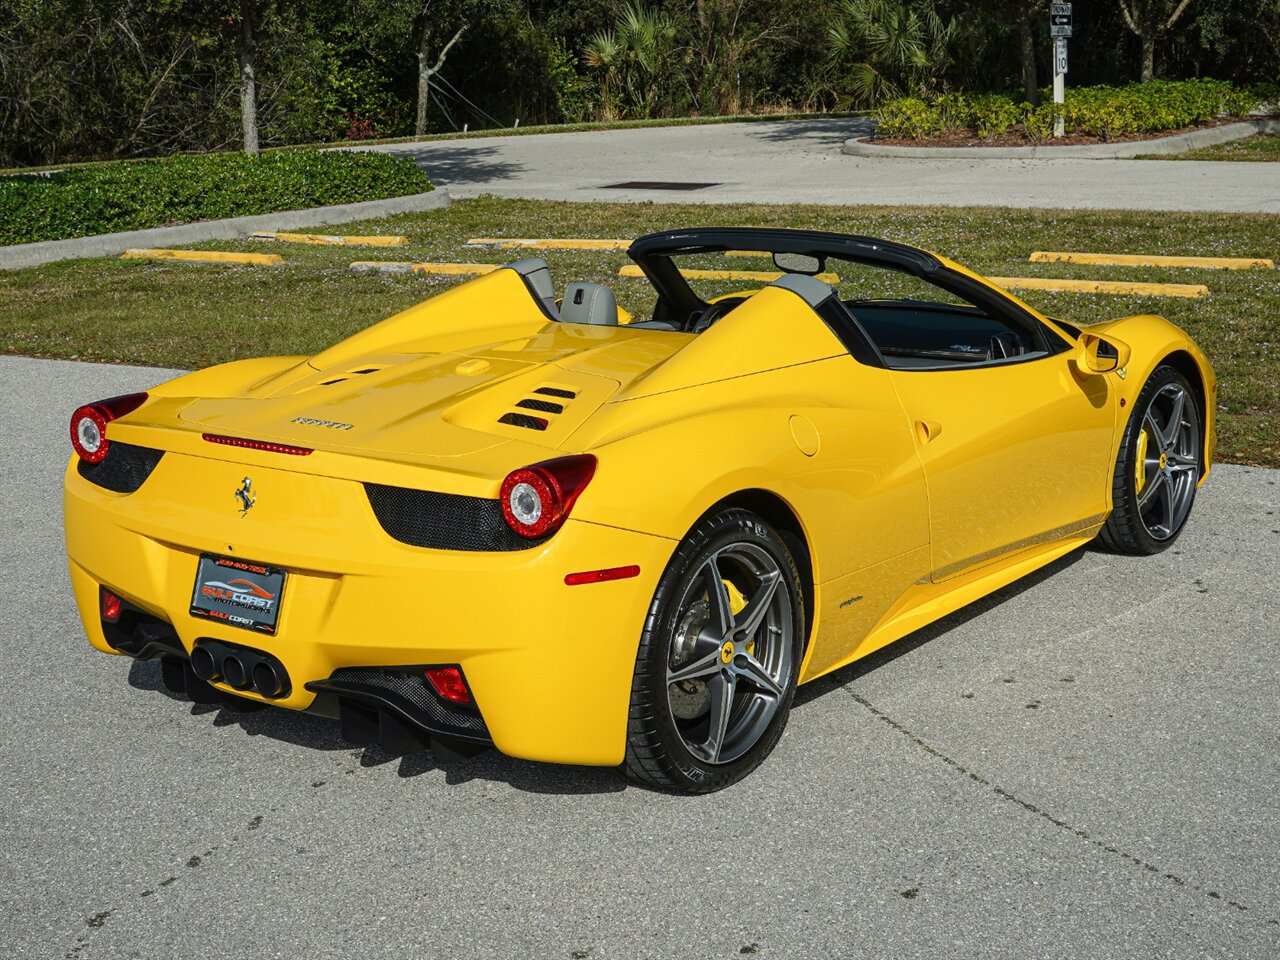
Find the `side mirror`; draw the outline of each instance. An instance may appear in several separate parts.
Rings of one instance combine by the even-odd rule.
[[[1098,334],[1083,332],[1078,339],[1075,352],[1075,361],[1078,371],[1086,375],[1105,374],[1127,366],[1131,353],[1130,347],[1121,341]]]

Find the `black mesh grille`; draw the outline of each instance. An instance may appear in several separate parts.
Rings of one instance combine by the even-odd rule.
[[[512,412],[500,416],[498,423],[542,431],[546,429],[548,425],[547,420],[528,415]]]
[[[133,493],[143,484],[163,456],[164,452],[111,440],[105,458],[95,465],[82,460],[78,463],[78,471],[82,477],[104,488],[120,493]]]
[[[426,716],[434,728],[488,738],[489,734],[486,724],[476,709],[452,704],[439,698],[429,688],[424,676],[418,673],[388,671],[378,668],[344,668],[333,672],[332,680],[373,686],[397,695]]]
[[[574,399],[577,393],[560,388],[548,387],[541,387],[532,392],[542,395],[558,397],[564,399]]]
[[[533,398],[526,398],[517,402],[516,406],[527,409],[556,414],[562,413],[564,408],[561,404]]]
[[[503,518],[498,501],[486,499],[367,483],[365,487],[372,509],[385,532],[398,541],[415,546],[444,550],[504,552],[527,549],[543,543],[547,538],[528,539],[512,531]]]

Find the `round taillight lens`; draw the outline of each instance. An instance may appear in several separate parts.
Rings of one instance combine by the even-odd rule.
[[[144,392],[115,397],[79,407],[72,415],[70,425],[70,438],[76,454],[83,460],[91,464],[99,463],[106,457],[110,445],[106,435],[106,427],[109,422],[138,408],[147,400],[148,394]]]
[[[71,419],[71,439],[73,447],[80,458],[89,463],[98,463],[105,457],[109,446],[105,436],[107,418],[94,406],[85,406],[76,410]]]
[[[505,478],[500,491],[500,505],[506,524],[518,534],[532,540],[556,531],[568,516],[575,502],[594,474],[597,461],[593,455],[576,455],[547,461],[514,471]]]
[[[549,493],[538,477],[530,477],[529,479],[516,483],[512,488],[508,497],[508,504],[515,521],[522,526],[533,527],[540,523],[545,512],[544,503],[550,503]]]

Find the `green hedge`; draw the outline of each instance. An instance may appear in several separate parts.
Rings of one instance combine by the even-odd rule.
[[[1265,99],[1267,91],[1239,89],[1224,81],[1202,79],[1175,82],[1161,81],[1117,87],[1102,86],[1067,89],[1064,104],[1056,108],[1048,90],[1041,92],[1041,104],[1037,108],[1006,95],[992,94],[973,96],[960,93],[947,94],[930,101],[907,97],[887,102],[876,113],[878,137],[924,139],[959,130],[983,139],[1015,131],[1031,140],[1043,140],[1052,133],[1055,110],[1061,111],[1067,133],[1099,137],[1105,140],[1128,135],[1154,133],[1206,123],[1222,116],[1239,116],[1247,113]]]
[[[430,180],[412,161],[382,153],[327,150],[275,151],[255,158],[236,153],[193,155],[103,164],[71,169],[48,176],[30,175],[0,177],[0,245],[52,240],[206,220],[379,199],[431,191]]]

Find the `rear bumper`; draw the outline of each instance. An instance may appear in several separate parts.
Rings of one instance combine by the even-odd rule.
[[[101,489],[68,468],[64,491],[65,529],[72,587],[90,644],[105,652],[118,654],[104,635],[98,591],[104,586],[171,628],[186,656],[201,638],[256,648],[282,662],[292,682],[288,694],[268,702],[281,707],[331,712],[324,700],[341,693],[331,685],[335,672],[348,668],[451,664],[461,666],[492,743],[504,753],[533,760],[612,765],[623,760],[630,690],[636,651],[647,608],[675,543],[662,538],[571,520],[547,542],[528,550],[500,553],[442,551],[412,547],[393,540],[378,525],[361,484],[252,467],[259,505],[242,519],[231,497],[246,468],[232,463],[168,454],[137,493],[122,495]],[[275,636],[267,636],[192,616],[189,611],[198,558],[203,553],[230,555],[288,570]],[[566,587],[567,573],[633,564],[641,568],[635,579]],[[216,683],[216,687],[252,700],[262,696]],[[360,699],[348,688],[344,699]]]

